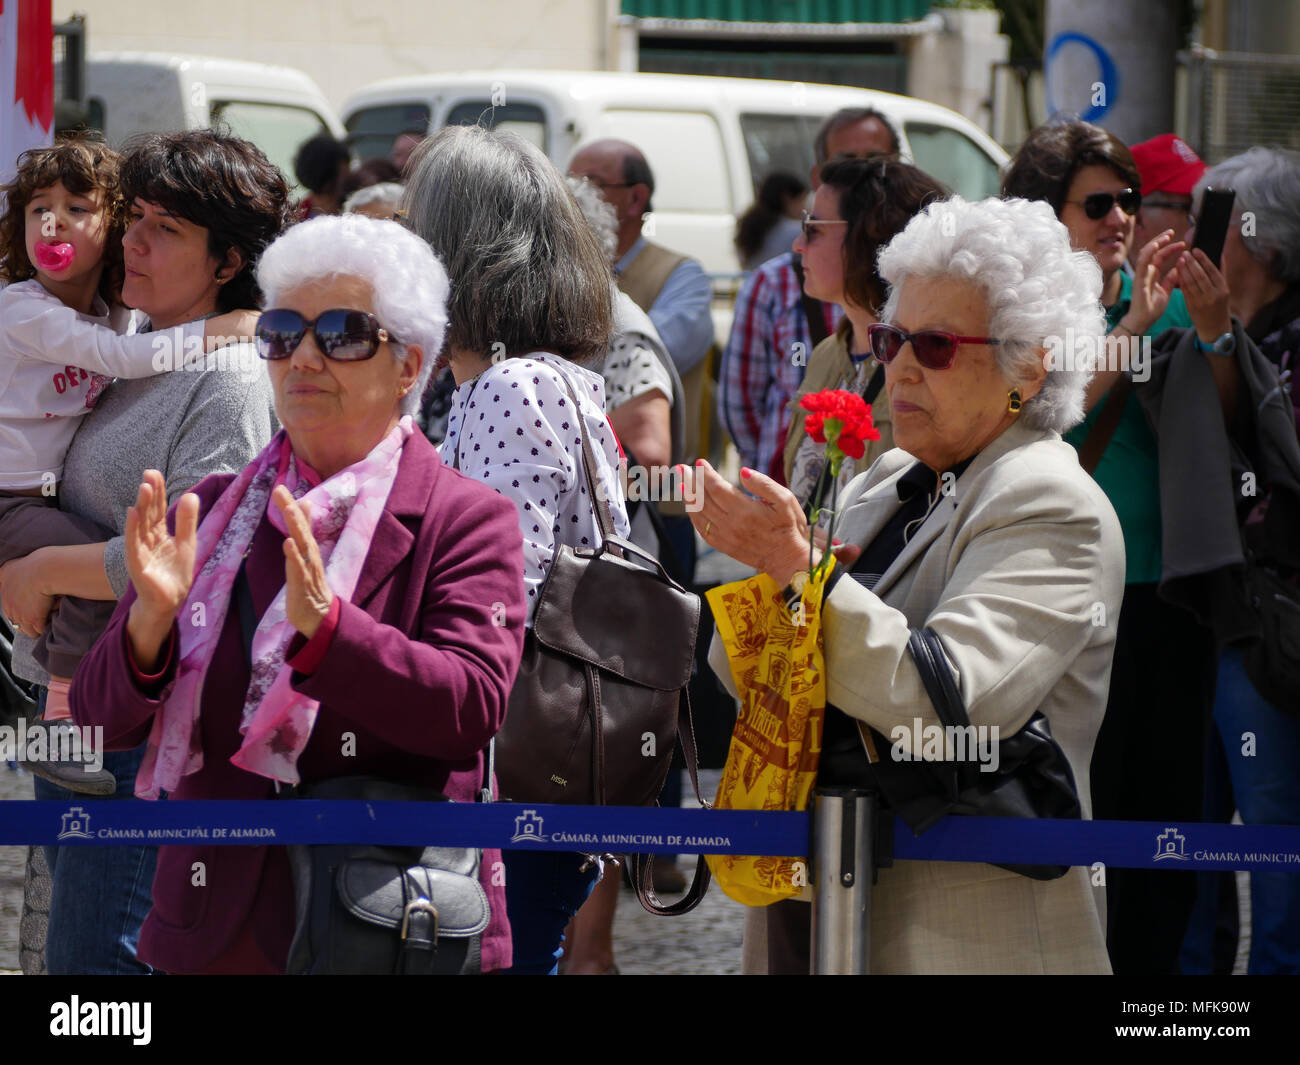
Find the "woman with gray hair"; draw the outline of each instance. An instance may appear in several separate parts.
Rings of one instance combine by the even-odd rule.
[[[441,454],[444,461],[514,502],[524,543],[524,564],[517,570],[525,585],[528,626],[558,547],[595,548],[602,536],[584,476],[581,417],[596,465],[589,473],[609,507],[617,535],[628,536],[628,520],[618,476],[619,449],[605,415],[605,389],[597,369],[607,354],[612,330],[610,270],[598,242],[559,172],[540,150],[515,135],[470,127],[448,127],[421,144],[408,161],[404,218],[446,263],[452,286],[447,354],[457,385]],[[555,973],[566,926],[591,892],[599,873],[597,865],[579,853],[512,851],[506,854],[506,889],[517,973]]]
[[[868,784],[876,778],[867,749],[910,761],[915,737],[939,720],[908,647],[913,630],[928,628],[938,637],[972,724],[1007,739],[1040,711],[1070,763],[1083,816],[1089,816],[1088,760],[1104,709],[1124,570],[1123,544],[1114,510],[1059,435],[1080,418],[1088,371],[1058,367],[1048,355],[1053,336],[1102,336],[1099,268],[1091,256],[1071,250],[1068,234],[1045,203],[991,200],[970,203],[956,197],[928,206],[880,253],[879,272],[892,291],[870,336],[873,355],[885,365],[896,447],[849,483],[835,530],[845,541],[822,602],[827,704],[818,784]],[[1021,973],[1109,971],[1100,919],[1086,868],[1072,868],[1060,880],[1036,881],[991,865],[903,862],[882,870],[872,896],[871,972]],[[691,518],[713,547],[770,575],[793,602],[808,578],[809,528],[796,496],[755,470],[741,469],[744,493],[699,463],[703,508]],[[773,972],[808,972],[807,910],[794,900],[766,908],[768,967]],[[722,646],[716,639],[709,658],[725,684],[732,683]],[[763,922],[750,920],[747,952],[763,939]]]
[[[1222,752],[1207,760],[1209,775],[1221,777],[1225,765],[1231,780],[1207,780],[1206,796],[1222,797],[1222,808],[1205,810],[1207,819],[1229,819],[1235,806],[1246,824],[1300,824],[1300,720],[1295,715],[1294,661],[1290,690],[1269,681],[1269,672],[1285,670],[1285,636],[1262,648],[1259,639],[1229,640],[1230,603],[1247,600],[1225,590],[1238,585],[1242,566],[1225,567],[1224,560],[1249,559],[1248,573],[1266,570],[1276,577],[1266,596],[1249,597],[1257,611],[1271,607],[1275,616],[1246,618],[1257,631],[1290,624],[1294,640],[1300,609],[1300,458],[1292,432],[1300,430],[1300,152],[1256,147],[1209,168],[1194,189],[1193,223],[1207,187],[1234,190],[1235,200],[1218,270],[1201,252],[1181,255],[1177,273],[1195,328],[1157,345],[1154,384],[1161,387],[1162,463],[1166,444],[1198,442],[1197,475],[1190,486],[1171,479],[1170,490],[1186,487],[1184,514],[1198,517],[1196,542],[1214,558],[1203,568],[1211,579],[1229,576],[1204,598],[1224,646],[1219,656],[1210,743]],[[1300,879],[1282,871],[1256,870],[1250,876],[1251,943],[1248,973],[1300,973]],[[1215,874],[1200,874],[1195,914],[1181,956],[1185,971],[1209,972],[1219,879]],[[1205,386],[1198,404],[1185,371],[1207,361],[1219,387],[1219,404]],[[1249,471],[1256,502],[1241,516],[1243,475]],[[1191,246],[1195,224],[1185,238]]]
[[[109,626],[76,675],[70,700],[77,723],[102,727],[110,749],[149,743],[135,786],[139,798],[271,798],[280,786],[364,775],[435,787],[453,801],[474,802],[485,778],[486,748],[501,724],[521,651],[523,616],[520,540],[514,508],[485,487],[443,466],[410,417],[446,329],[447,276],[425,243],[396,224],[350,215],[312,219],[291,229],[266,249],[256,274],[269,306],[257,324],[257,352],[267,362],[282,430],[240,473],[210,475],[168,511],[163,474],[147,469],[126,520],[126,561],[132,582]],[[140,934],[140,958],[170,973],[271,973],[285,971],[294,926],[294,897],[284,848],[181,845],[161,848],[150,913]],[[512,955],[495,850],[485,850],[478,875],[492,911],[480,945],[484,970],[508,967]],[[208,871],[202,887],[191,884],[197,862]]]

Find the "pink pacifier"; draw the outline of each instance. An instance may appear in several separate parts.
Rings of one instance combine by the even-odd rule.
[[[51,273],[59,272],[70,266],[75,256],[75,247],[69,243],[62,243],[54,244],[42,243],[35,246],[36,258],[36,264],[39,270]]]

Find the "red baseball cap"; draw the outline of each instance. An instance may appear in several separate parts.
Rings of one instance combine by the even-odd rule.
[[[1185,142],[1173,134],[1165,134],[1129,147],[1139,172],[1143,197],[1162,191],[1181,196],[1190,196],[1194,185],[1207,168],[1205,164]]]

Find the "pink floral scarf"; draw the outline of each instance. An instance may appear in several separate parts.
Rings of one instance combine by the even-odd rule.
[[[276,485],[284,483],[295,497],[311,504],[311,524],[332,592],[347,602],[352,595],[395,478],[402,451],[414,428],[408,415],[366,457],[315,485],[301,471],[283,429],[223,492],[197,529],[195,581],[178,617],[180,636],[178,672],[154,721],[134,791],[141,798],[157,798],[161,790],[174,791],[182,778],[201,769],[203,762],[198,717],[207,674],[233,598],[235,579],[258,526],[266,519],[287,536],[284,518],[270,499]],[[285,653],[297,630],[286,620],[286,589],[282,586],[260,621],[253,638],[251,674],[239,726],[243,742],[231,761],[245,770],[279,781],[298,783],[297,763],[314,727],[319,702],[293,690]]]

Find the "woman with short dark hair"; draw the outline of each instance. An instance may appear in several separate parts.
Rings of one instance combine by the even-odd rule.
[[[171,351],[173,372],[111,384],[82,423],[67,453],[59,505],[116,533],[112,540],[82,547],[47,547],[26,557],[21,575],[5,579],[5,594],[37,598],[46,615],[57,595],[121,599],[129,586],[124,533],[126,508],[134,502],[144,468],[162,471],[170,502],[211,473],[238,471],[267,444],[272,432],[271,392],[251,341],[228,345],[202,360]],[[287,223],[288,187],[280,173],[251,142],[209,130],[149,135],[133,145],[122,161],[122,189],[131,218],[123,240],[125,274],[122,301],[148,316],[150,329],[158,332],[238,307],[251,310],[261,301],[253,271],[259,255]],[[51,973],[150,972],[136,957],[137,936],[149,905],[157,848],[136,846],[46,849],[53,884],[46,965]],[[130,798],[144,745],[133,750],[106,753],[103,766],[117,777],[117,798]],[[14,671],[36,683],[47,680],[29,656],[30,639],[15,641]],[[42,780],[36,783],[36,798],[67,799],[74,794]]]

